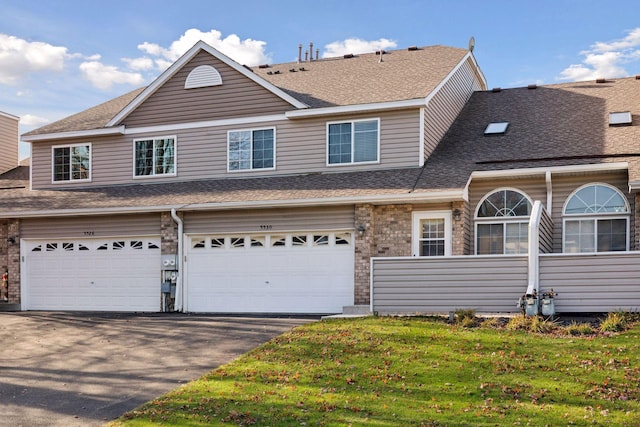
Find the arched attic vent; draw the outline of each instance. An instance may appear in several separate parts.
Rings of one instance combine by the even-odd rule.
[[[222,85],[222,79],[220,73],[213,67],[209,65],[202,65],[193,69],[186,78],[184,89],[188,89]]]

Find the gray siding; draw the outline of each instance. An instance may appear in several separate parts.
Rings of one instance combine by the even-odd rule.
[[[555,308],[557,312],[609,312],[619,310],[638,312],[640,308],[640,252],[630,253],[590,255],[540,255],[540,291],[545,292],[553,289],[558,294],[555,299]]]
[[[527,258],[523,256],[509,257],[490,256],[486,257],[414,258],[376,258],[372,260],[373,300],[373,310],[381,314],[444,313],[461,309],[473,309],[479,312],[517,312],[516,302],[526,289],[527,283]]]
[[[201,51],[196,56],[126,118],[121,122],[128,127],[134,127],[175,123],[181,123],[242,117],[265,115],[283,112],[294,108],[287,102],[206,52]],[[190,89],[184,89],[185,80],[190,72],[199,65],[210,65],[217,69],[222,78],[223,84],[218,86]]]
[[[18,125],[19,121],[15,118],[0,113],[0,173],[2,173],[18,166]]]
[[[155,236],[160,235],[160,214],[140,214],[138,215],[99,215],[87,217],[41,218],[23,219],[20,224],[20,234],[22,238],[36,239],[55,238],[117,237],[122,236]]]
[[[418,109],[379,113],[372,115],[357,115],[322,118],[288,120],[251,125],[210,127],[172,132],[149,133],[123,136],[112,136],[89,139],[72,139],[61,142],[41,142],[32,144],[33,187],[37,189],[68,187],[67,183],[51,184],[51,146],[61,144],[92,143],[92,182],[71,184],[74,188],[80,187],[135,183],[154,183],[201,179],[237,178],[315,172],[341,172],[361,170],[413,167],[418,166],[419,118]],[[360,118],[380,118],[380,164],[336,166],[327,167],[326,162],[326,125],[328,121],[350,120]],[[227,172],[227,134],[229,130],[276,127],[276,170],[258,171]],[[133,178],[133,139],[164,136],[175,135],[177,139],[177,177]]]
[[[431,100],[425,109],[424,126],[425,131],[424,138],[424,158],[427,159],[431,154],[451,125],[470,97],[473,92],[482,89],[481,83],[475,72],[475,68],[470,57],[451,77]]]
[[[236,211],[220,211],[184,212],[184,232],[188,234],[220,233],[241,232],[245,233],[256,232],[264,233],[273,232],[354,229],[354,206],[340,206],[336,207],[288,209],[265,209],[247,210],[240,213]]]

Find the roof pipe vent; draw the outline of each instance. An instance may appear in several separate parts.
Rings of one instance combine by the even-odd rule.
[[[599,84],[606,83],[606,79],[602,77],[596,79],[596,83]]]
[[[313,61],[313,46],[314,46],[313,42],[310,42],[309,47],[309,51],[310,61]]]
[[[299,64],[302,60],[302,51],[303,45],[300,43],[298,46],[298,62]]]
[[[410,46],[406,49],[409,51],[417,51],[418,49],[418,47],[416,46]]]
[[[531,90],[536,89],[537,89],[537,84],[531,84],[527,86],[527,89]]]
[[[493,93],[497,93],[502,91],[503,90],[499,87],[495,87],[497,88],[494,88],[491,90]]]
[[[315,60],[318,61],[319,59],[319,49],[316,49],[316,53]]]

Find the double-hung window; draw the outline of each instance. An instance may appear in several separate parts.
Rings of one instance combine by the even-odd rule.
[[[478,207],[475,220],[476,224],[476,254],[517,254],[528,253],[528,223],[532,205],[528,197],[524,194],[516,190],[506,189],[501,189],[488,194],[481,202]]]
[[[344,122],[335,122],[327,124],[327,163],[330,165],[349,164],[379,161],[379,129],[380,123],[379,119],[368,119]]]
[[[176,137],[167,137],[140,139],[134,141],[134,174],[136,177],[176,175],[176,158],[175,154],[176,144]]]
[[[72,144],[74,145],[56,146],[52,147],[53,167],[53,182],[79,181],[89,181],[91,178],[91,144]]]
[[[625,198],[617,189],[605,184],[589,184],[578,189],[568,198],[563,210],[564,232],[564,253],[580,253],[618,251],[627,251],[629,246],[629,207]]]
[[[269,128],[267,129],[238,130],[228,131],[228,171],[234,171],[261,169],[275,169],[275,128]]]

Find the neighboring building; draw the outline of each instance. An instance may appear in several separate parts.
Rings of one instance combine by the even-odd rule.
[[[431,184],[430,160],[436,147],[473,93],[487,86],[470,50],[436,46],[259,67],[247,69],[200,41],[149,86],[23,135],[31,145],[31,167],[0,176],[0,239],[8,241],[9,299],[25,310],[159,311],[172,303],[170,296],[175,292],[175,309],[192,312],[257,313],[338,313],[346,306],[370,305],[370,257],[410,256],[418,231],[412,224],[412,213],[421,226],[451,227],[452,212],[466,209],[465,192],[453,183],[445,189]],[[465,233],[457,228],[446,231],[454,240],[429,239],[433,255],[463,254]]]
[[[2,173],[12,169],[18,166],[18,128],[19,118],[10,114],[0,112],[0,173]]]

